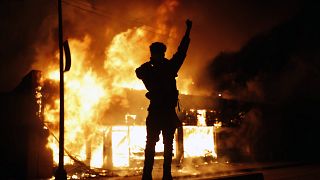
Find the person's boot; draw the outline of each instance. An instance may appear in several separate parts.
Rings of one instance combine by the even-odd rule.
[[[174,179],[172,177],[171,171],[172,155],[172,148],[165,148],[164,152],[164,156],[163,171],[163,178],[161,179],[166,180],[170,180]]]
[[[163,167],[163,176],[162,180],[172,180],[173,178],[172,179],[171,168],[171,163],[170,165],[166,164],[164,164]]]
[[[152,174],[150,174],[143,172],[142,179],[143,180],[152,180]]]
[[[173,180],[171,173],[170,174],[164,175],[163,176],[162,180]]]
[[[146,146],[145,153],[144,167],[143,170],[142,180],[152,180],[152,173],[154,161],[155,152],[155,148],[150,147]]]

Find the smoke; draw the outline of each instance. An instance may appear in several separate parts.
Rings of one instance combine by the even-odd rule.
[[[34,48],[34,44],[39,40],[37,36],[39,32],[38,28],[44,20],[42,19],[52,12],[50,6],[54,6],[53,1],[44,1],[40,0],[28,1],[9,1],[5,0],[0,2],[0,15],[2,20],[0,24],[1,31],[0,40],[1,41],[0,48],[0,60],[1,64],[0,69],[0,91],[8,91],[13,89],[29,71],[31,66],[34,61],[34,56],[36,55],[36,51]]]
[[[297,85],[308,81],[309,72],[316,75],[316,64],[315,60],[318,56],[316,53],[318,49],[317,41],[319,37],[317,33],[318,26],[312,22],[316,14],[303,12],[298,15],[275,27],[272,30],[261,33],[253,38],[237,52],[223,52],[214,59],[209,67],[209,72],[214,82],[216,90],[221,91],[228,91],[232,93],[235,98],[249,101],[268,102],[281,101],[295,93],[298,88]],[[314,70],[309,71],[309,67]]]
[[[304,147],[311,146],[310,137],[319,137],[318,131],[312,127],[318,126],[317,113],[314,106],[318,106],[320,100],[319,91],[320,68],[318,59],[320,47],[318,43],[320,39],[319,26],[315,20],[318,15],[318,6],[308,4],[302,11],[295,16],[267,31],[259,34],[253,38],[237,52],[222,53],[214,59],[209,68],[209,73],[213,80],[215,90],[221,92],[226,92],[230,98],[244,101],[255,102],[255,106],[261,114],[259,121],[263,130],[256,135],[257,139],[248,139],[253,145],[253,151],[257,158],[273,160],[276,159],[308,159],[317,154],[315,150],[312,156],[304,149],[299,147]],[[303,146],[296,147],[296,143],[302,141]],[[296,154],[306,153],[302,156],[296,158]],[[246,136],[246,132],[242,135]]]
[[[262,114],[261,110],[256,107],[250,110],[246,115],[245,119],[238,128],[226,128],[222,129],[219,133],[219,137],[218,147],[221,153],[218,159],[221,162],[241,162],[256,161],[256,147],[260,138],[260,133],[258,133],[262,131],[263,127],[261,122]]]

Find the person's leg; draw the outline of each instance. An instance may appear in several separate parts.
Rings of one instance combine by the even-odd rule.
[[[160,129],[155,126],[151,125],[147,125],[147,138],[145,152],[145,157],[144,164],[142,180],[151,180],[152,178],[152,171],[154,162],[155,150],[155,146],[157,141],[159,141],[159,139]]]
[[[170,127],[168,128],[163,129],[162,133],[163,133],[164,152],[163,172],[163,180],[168,180],[172,179],[171,170],[172,156],[173,144],[173,140],[176,127]]]

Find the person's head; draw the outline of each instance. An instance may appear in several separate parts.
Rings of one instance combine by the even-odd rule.
[[[160,42],[155,42],[150,45],[150,49],[151,57],[154,59],[163,59],[165,56],[166,49],[166,45]]]

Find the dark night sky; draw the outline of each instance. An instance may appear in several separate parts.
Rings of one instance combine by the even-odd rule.
[[[253,36],[258,33],[269,29],[273,26],[291,17],[299,11],[301,4],[299,0],[267,1],[260,1],[250,0],[244,1],[230,0],[224,1],[206,0],[198,1],[195,0],[191,1],[180,1],[175,13],[170,18],[170,23],[181,23],[188,17],[194,21],[194,25],[192,33],[192,42],[186,64],[183,70],[195,77],[209,62],[213,58],[221,51],[238,50],[247,41]],[[31,70],[31,66],[34,62],[38,47],[47,45],[48,35],[52,39],[56,38],[56,5],[54,1],[50,0],[4,0],[0,2],[0,13],[2,21],[1,25],[0,66],[0,91],[7,91],[13,89],[27,72]],[[97,0],[95,1],[88,1],[92,5],[103,9],[108,13],[112,14],[111,18],[102,17],[89,13],[74,9],[64,4],[64,14],[72,14],[65,17],[65,34],[70,37],[83,35],[87,31],[95,32],[96,29],[101,29],[110,26],[114,33],[118,33],[127,29],[133,26],[137,26],[134,21],[127,23],[122,22],[113,17],[125,19],[136,19],[140,22],[150,24],[155,18],[153,12],[164,1],[149,1],[145,0],[133,1],[107,1]],[[93,22],[100,24],[98,26],[84,27],[80,23]],[[77,2],[82,3],[86,0],[72,0],[71,2]],[[77,33],[74,33],[74,29],[77,29]],[[52,52],[56,50],[53,46]],[[189,67],[198,67],[192,69]]]

